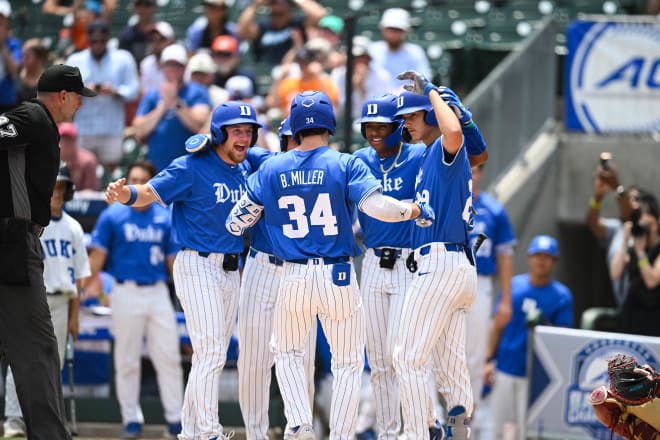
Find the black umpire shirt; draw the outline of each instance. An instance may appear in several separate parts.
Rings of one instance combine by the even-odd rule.
[[[55,184],[60,162],[59,135],[57,125],[44,105],[37,100],[25,101],[14,109],[0,115],[0,218],[24,218],[31,213],[31,220],[44,227],[48,225],[50,218],[50,200]]]

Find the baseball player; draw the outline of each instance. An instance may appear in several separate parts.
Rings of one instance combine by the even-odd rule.
[[[269,425],[268,408],[270,392],[271,370],[274,364],[274,355],[270,348],[270,342],[273,329],[273,314],[282,272],[283,261],[274,255],[273,246],[265,228],[264,221],[259,221],[250,231],[250,248],[242,275],[238,313],[238,334],[240,350],[238,359],[239,401],[248,440],[266,440]],[[304,347],[305,376],[311,405],[313,401],[316,326],[312,326]],[[280,127],[281,150],[285,151],[298,147],[292,140],[290,126],[287,117]],[[285,438],[290,438],[293,434],[289,426],[285,430]],[[254,168],[258,168],[258,164],[251,162]]]
[[[405,135],[415,142],[422,141],[427,147],[416,180],[416,202],[430,204],[434,210],[444,215],[429,227],[413,226],[412,241],[415,276],[405,296],[399,328],[395,336],[393,357],[400,388],[405,432],[409,438],[428,439],[427,421],[430,397],[425,374],[429,359],[433,360],[434,375],[449,406],[447,433],[449,438],[467,439],[473,402],[465,355],[465,312],[474,301],[476,286],[476,273],[473,257],[468,245],[468,233],[472,219],[471,172],[467,152],[463,145],[462,123],[470,123],[472,114],[457,101],[449,104],[444,101],[439,88],[414,71],[405,71],[398,78],[412,80],[412,84],[406,86],[408,91],[400,94],[396,116],[403,117]]]
[[[168,428],[166,435],[174,439],[181,430],[181,409],[183,398],[183,378],[176,318],[167,283],[178,247],[173,243],[170,211],[154,202],[140,207],[120,205],[111,205],[101,213],[92,232],[90,259],[93,275],[98,274],[104,268],[115,280],[110,301],[112,312],[112,331],[114,339],[114,363],[116,388],[124,427],[123,438],[137,438],[141,435],[144,419],[139,402],[141,357],[145,336],[147,343],[147,351],[157,374],[160,396]],[[132,164],[127,171],[127,182],[132,185],[144,184],[157,173],[154,165],[147,161],[140,161]]]
[[[382,187],[359,158],[334,151],[328,147],[330,135],[335,134],[336,122],[330,99],[322,92],[308,91],[296,95],[291,105],[289,118],[294,139],[300,146],[296,149],[269,159],[248,180],[247,191],[233,209],[226,223],[228,231],[238,235],[255,223],[263,212],[266,229],[271,238],[275,255],[284,260],[282,280],[275,309],[273,343],[276,356],[276,372],[288,423],[294,427],[295,439],[315,439],[303,363],[304,345],[317,314],[328,340],[333,358],[332,370],[334,377],[329,439],[348,439],[354,437],[364,356],[365,333],[363,311],[352,261],[358,250],[352,231],[352,217],[354,206],[383,220],[400,221],[416,218],[431,223],[434,215],[427,206],[401,202],[382,194]]]
[[[44,264],[44,279],[47,295],[47,300],[57,341],[60,365],[63,365],[67,333],[71,333],[76,339],[78,334],[80,293],[82,279],[90,277],[90,267],[84,242],[82,226],[63,210],[63,204],[73,198],[74,186],[66,165],[61,165],[50,202],[51,218],[41,237],[42,253]],[[6,380],[4,437],[18,437],[25,436],[25,426],[21,409],[16,392],[16,388],[11,368],[8,368]]]
[[[196,152],[176,159],[164,170],[144,185],[126,185],[124,178],[110,183],[107,188],[106,199],[109,203],[116,201],[129,205],[144,206],[156,201],[173,205],[172,224],[176,240],[183,248],[176,255],[173,269],[176,292],[186,315],[186,325],[194,351],[191,370],[185,390],[182,414],[182,430],[178,440],[215,440],[223,436],[223,428],[218,419],[219,378],[226,361],[226,355],[237,312],[239,284],[239,254],[243,249],[243,239],[227,233],[218,219],[226,218],[232,207],[245,191],[245,179],[252,169],[245,157],[256,140],[259,125],[253,106],[239,101],[229,101],[218,106],[214,111],[211,124],[211,145]]]

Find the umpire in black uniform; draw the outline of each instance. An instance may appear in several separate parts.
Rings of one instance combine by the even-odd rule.
[[[14,374],[18,396],[30,440],[59,440],[72,438],[66,428],[58,350],[44,287],[42,252],[39,236],[50,219],[50,201],[60,163],[59,137],[57,123],[71,120],[81,104],[81,96],[96,96],[95,92],[84,87],[79,68],[63,65],[55,65],[45,70],[38,81],[36,99],[24,102],[14,109],[0,115],[0,351],[7,359]]]

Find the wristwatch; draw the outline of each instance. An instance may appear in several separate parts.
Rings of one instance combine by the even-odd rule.
[[[620,197],[624,195],[626,191],[624,186],[622,185],[618,185],[616,189],[617,197]]]
[[[183,99],[179,99],[175,105],[176,110],[178,110],[184,107],[185,107],[185,101],[184,103]]]

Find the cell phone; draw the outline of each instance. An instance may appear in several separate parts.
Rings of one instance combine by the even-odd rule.
[[[612,154],[608,152],[602,152],[600,155],[600,161],[601,167],[605,170],[609,170],[610,166],[610,162],[612,159]]]

